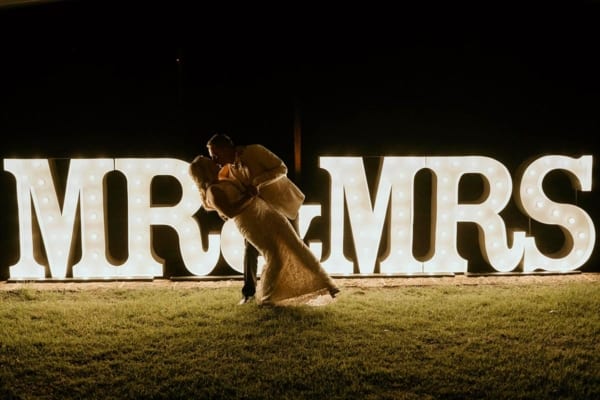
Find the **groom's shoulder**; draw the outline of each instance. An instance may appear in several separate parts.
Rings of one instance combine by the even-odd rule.
[[[250,144],[243,146],[242,151],[245,153],[249,153],[272,152],[265,146],[261,144],[255,143],[254,144]]]

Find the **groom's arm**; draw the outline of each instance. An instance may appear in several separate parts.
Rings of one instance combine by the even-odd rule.
[[[243,155],[246,163],[251,171],[255,175],[252,179],[252,185],[257,188],[263,185],[267,185],[287,175],[288,169],[282,159],[262,145],[253,145],[246,148]]]

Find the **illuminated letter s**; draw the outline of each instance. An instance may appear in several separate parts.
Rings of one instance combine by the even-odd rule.
[[[559,226],[565,237],[564,245],[560,250],[548,257],[541,253],[537,248],[533,237],[527,237],[523,269],[527,272],[538,269],[561,272],[577,269],[588,260],[593,250],[595,242],[595,230],[593,222],[587,213],[580,208],[573,205],[553,202],[544,193],[542,183],[545,177],[550,171],[560,169],[571,173],[570,177],[574,185],[585,191],[590,191],[592,182],[592,155],[584,156],[576,159],[570,157],[553,155],[542,157],[532,162],[524,171],[517,198],[517,203],[523,211],[534,219],[543,223]]]

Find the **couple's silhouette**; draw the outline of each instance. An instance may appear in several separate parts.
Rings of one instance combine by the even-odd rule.
[[[296,231],[291,221],[297,218],[299,209],[306,196],[287,176],[287,166],[278,156],[260,144],[236,146],[229,136],[216,132],[207,143],[210,158],[199,154],[191,163],[189,171],[199,190],[205,209],[215,211],[224,219],[232,219],[245,240],[243,296],[239,304],[244,304],[254,299],[260,305],[306,304],[323,296],[334,298],[339,291],[335,283],[323,268],[319,261]],[[259,279],[257,279],[257,260],[259,254],[263,256],[265,262]]]

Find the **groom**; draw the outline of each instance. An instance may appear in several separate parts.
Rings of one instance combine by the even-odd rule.
[[[221,167],[220,176],[235,179],[242,183],[250,193],[257,194],[284,216],[291,220],[296,219],[299,209],[306,197],[303,193],[287,176],[287,166],[279,157],[265,147],[259,144],[253,144],[237,147],[229,136],[221,133],[215,133],[206,144],[210,157]],[[251,243],[245,240],[245,249],[243,261],[244,275],[244,284],[242,288],[242,298],[238,304],[245,304],[253,298],[256,292],[258,251]]]

